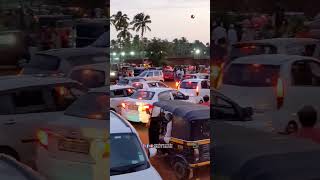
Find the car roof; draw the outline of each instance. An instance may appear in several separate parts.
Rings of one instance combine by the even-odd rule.
[[[92,55],[97,54],[101,54],[105,53],[107,55],[106,49],[102,48],[90,47],[86,47],[82,48],[69,48],[53,49],[45,51],[41,51],[36,53],[37,54],[45,55],[56,56],[60,58],[64,59],[75,56]]]
[[[181,82],[187,81],[196,82],[200,82],[208,79],[186,79]]]
[[[105,62],[101,63],[89,64],[77,66],[74,68],[73,69],[73,70],[88,69],[98,70],[103,71],[107,71],[107,62]]]
[[[133,132],[127,121],[124,119],[118,114],[113,111],[110,111],[110,134],[121,133],[133,133]]]
[[[170,90],[175,90],[172,88],[160,88],[156,87],[158,88],[152,88],[145,90],[147,89],[140,89],[137,91],[149,91],[153,92],[158,93]]]
[[[264,44],[264,43],[276,45],[290,44],[303,43],[315,43],[320,42],[319,40],[310,38],[272,38],[270,39],[255,40],[251,41],[241,42],[234,44],[237,45],[255,43],[259,43]]]
[[[292,61],[303,59],[308,59],[317,60],[317,59],[310,57],[295,55],[276,54],[264,54],[262,55],[257,55],[247,56],[235,59],[231,64],[257,64],[276,65],[280,65],[287,62]]]
[[[73,80],[67,78],[50,76],[44,75],[43,76],[37,75],[20,75],[16,76],[6,76],[0,77],[0,91],[2,91],[20,88],[29,87],[39,86],[48,85],[60,84],[67,83],[75,83],[79,84],[79,83]]]
[[[130,88],[134,88],[134,87],[127,85],[111,85],[110,88],[110,90],[123,89]]]

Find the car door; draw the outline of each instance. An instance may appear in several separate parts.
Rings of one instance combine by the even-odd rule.
[[[208,80],[203,80],[200,82],[199,95],[199,96],[203,97],[207,95],[208,96],[210,97],[210,84]]]

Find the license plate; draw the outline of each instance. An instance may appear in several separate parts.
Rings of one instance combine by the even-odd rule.
[[[60,151],[64,151],[80,153],[88,154],[89,152],[90,146],[89,142],[81,140],[67,139],[63,139],[58,142],[58,148]]]
[[[130,105],[129,104],[128,109],[133,110],[138,110],[138,106],[136,105]]]

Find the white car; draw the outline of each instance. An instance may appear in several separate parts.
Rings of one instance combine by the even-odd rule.
[[[110,162],[110,179],[112,180],[143,179],[162,180],[161,176],[151,164],[148,158],[155,157],[157,150],[154,148],[145,148],[146,146],[142,144],[138,134],[133,126],[118,114],[110,110],[110,145],[111,149]],[[145,149],[149,152],[147,154]]]
[[[109,78],[108,80],[109,75],[107,73],[107,62],[103,63],[99,63],[87,65],[78,66],[72,69],[68,76],[70,78],[79,82],[83,85],[90,89],[95,88],[106,86],[109,84]]]
[[[188,79],[209,79],[210,75],[206,73],[197,73],[193,74],[187,74],[183,76],[183,80]]]
[[[143,90],[138,90],[130,97],[123,101],[121,105],[121,115],[127,119],[128,120],[133,122],[137,122],[148,123],[149,121],[150,114],[152,111],[154,101],[155,102],[163,100],[181,100],[195,103],[200,100],[196,97],[190,97],[182,93],[178,93],[178,91],[173,89],[163,88],[151,88],[153,89]]]
[[[162,70],[147,70],[143,71],[140,75],[139,73],[138,77],[141,77],[147,80],[148,81],[160,81],[164,82],[163,74]]]
[[[119,113],[120,111],[121,103],[126,99],[132,95],[135,91],[135,88],[131,86],[125,85],[111,85],[110,88],[110,110],[112,110]]]
[[[29,63],[25,65],[21,73],[22,74],[62,74],[67,75],[71,69],[77,66],[92,64],[108,62],[107,55],[107,48],[83,47],[85,48],[69,48],[55,49],[44,51],[37,52],[31,59]]]
[[[143,89],[158,88],[171,88],[164,83],[165,82],[159,81],[143,81],[141,82],[136,82],[131,84],[134,88],[139,89]]]
[[[57,117],[62,114],[64,110],[80,96],[86,93],[87,89],[82,86],[77,82],[69,79],[64,78],[44,76],[45,77],[26,75],[19,76],[8,76],[0,78],[0,119],[1,123],[0,130],[0,153],[4,153],[11,156],[34,168],[35,148],[36,140],[34,135],[37,129],[43,124],[48,122],[57,120]]]
[[[206,79],[187,79],[185,80],[184,80],[179,84],[178,89],[181,92],[189,96],[199,96],[203,98],[205,96],[209,96],[210,98],[210,81]],[[202,99],[200,103],[204,102],[203,101]]]
[[[253,55],[270,54],[280,54],[297,55],[301,55],[305,52],[305,48],[308,46],[314,47],[313,51],[311,52],[311,56],[314,57],[319,58],[320,48],[320,41],[316,39],[306,38],[273,38],[271,39],[267,39],[257,40],[245,42],[240,42],[233,45],[230,54],[230,58],[231,60],[242,57],[247,56]]]
[[[37,170],[44,176],[50,180],[68,180],[72,179],[83,180],[104,180],[109,178],[108,156],[107,143],[109,127],[108,118],[109,120],[109,114],[106,107],[109,105],[109,97],[108,92],[109,88],[104,87],[93,90],[82,96],[69,107],[56,121],[45,124],[36,133],[38,141],[36,162]]]
[[[320,88],[320,62],[316,58],[291,55],[278,55],[262,55],[250,56],[237,59],[229,65],[224,73],[223,80],[220,92],[224,94],[238,103],[243,107],[252,107],[256,115],[259,115],[259,118],[266,121],[272,121],[272,125],[275,131],[290,133],[296,131],[300,126],[297,115],[297,112],[307,105],[311,105],[319,111],[320,103],[320,98],[319,94]]]

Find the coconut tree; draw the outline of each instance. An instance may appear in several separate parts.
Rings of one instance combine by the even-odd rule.
[[[110,17],[110,21],[113,26],[114,26],[117,31],[118,31],[124,26],[128,26],[130,18],[129,20],[129,16],[128,18],[127,14],[124,14],[120,11],[119,11],[115,14],[114,14]]]
[[[141,31],[141,38],[142,40],[146,31],[147,33],[147,30],[151,31],[151,28],[147,25],[150,24],[152,22],[150,16],[148,15],[143,14],[145,13],[139,13],[134,16],[133,20],[130,24],[134,25],[133,26],[133,28],[131,28],[137,32]]]

